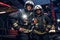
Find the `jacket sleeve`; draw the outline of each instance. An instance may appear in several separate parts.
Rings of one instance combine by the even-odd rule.
[[[14,13],[9,14],[10,22],[11,20],[11,25],[14,29],[18,30],[20,26],[19,25],[18,19],[19,21],[18,17],[19,19],[18,14],[21,12],[18,11],[16,12],[12,12]]]
[[[53,27],[52,26],[51,27],[52,23],[51,19],[47,16],[45,16],[46,23],[48,28],[49,28]]]

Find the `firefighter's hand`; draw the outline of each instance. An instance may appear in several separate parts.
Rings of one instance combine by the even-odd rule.
[[[47,28],[44,30],[49,31],[49,29]]]
[[[13,26],[11,29],[12,30],[14,30]]]
[[[22,32],[25,30],[23,28],[19,28],[19,31]]]
[[[51,30],[55,30],[55,26],[53,24]]]

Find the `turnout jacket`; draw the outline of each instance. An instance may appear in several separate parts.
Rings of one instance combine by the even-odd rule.
[[[33,12],[32,11],[28,11],[24,9],[21,9],[16,12],[9,14],[11,22],[13,28],[19,30],[20,27],[24,28],[25,32],[24,30],[24,33],[29,33],[31,30],[32,32],[31,28],[33,24],[32,25],[33,21]]]
[[[35,22],[34,20],[35,24],[34,32],[38,34],[45,34],[46,32],[46,28],[49,30],[51,27],[51,19],[47,16],[45,16],[45,15],[41,13],[40,15],[36,14],[35,13],[34,18]]]

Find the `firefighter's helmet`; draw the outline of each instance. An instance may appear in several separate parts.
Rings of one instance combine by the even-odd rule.
[[[36,5],[34,8],[34,10],[38,9],[42,9],[42,6],[40,5]]]
[[[33,9],[34,5],[33,1],[26,1],[24,7],[27,7],[27,5],[31,5]]]
[[[30,5],[34,5],[33,1],[26,1],[25,5],[30,4]]]

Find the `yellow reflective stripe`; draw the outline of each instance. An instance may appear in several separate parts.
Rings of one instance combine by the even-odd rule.
[[[28,21],[26,21],[26,25],[28,25]]]
[[[47,32],[39,32],[35,30],[33,31],[37,34],[45,34]]]
[[[53,27],[51,25],[47,25],[48,29],[49,28]]]
[[[15,28],[16,27],[19,25],[16,23],[13,24]]]
[[[24,27],[24,33],[28,33],[33,31],[32,30],[26,29]]]

